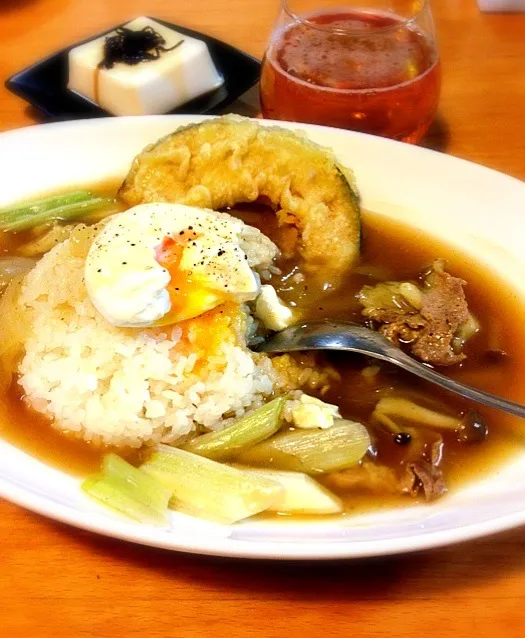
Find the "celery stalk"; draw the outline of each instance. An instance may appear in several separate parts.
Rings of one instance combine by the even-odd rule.
[[[231,458],[241,451],[258,443],[268,438],[277,432],[281,425],[281,416],[286,398],[276,398],[253,412],[240,418],[226,428],[220,431],[207,433],[196,438],[185,445],[183,449],[196,454],[215,460],[223,460]]]
[[[91,497],[110,508],[135,520],[145,523],[164,525],[167,521],[168,505],[172,492],[143,471],[134,467],[113,453],[103,458],[102,472],[100,476],[87,478],[82,485],[83,491]]]
[[[160,484],[140,469],[136,468],[120,457],[115,454],[109,454],[104,457],[102,468],[104,475],[108,478],[113,478],[126,484],[134,491],[139,499],[143,497],[144,501],[157,510],[161,510],[167,507],[167,499],[171,498],[171,494]]]
[[[365,454],[371,443],[369,435],[366,429],[362,424],[341,419],[337,419],[332,427],[322,430],[295,430],[277,435],[241,453],[237,458],[238,462],[247,465],[263,466],[286,470],[304,472],[310,474],[327,473],[341,470],[355,465]]]
[[[71,219],[97,211],[114,203],[115,199],[108,197],[91,197],[90,199],[74,202],[50,209],[48,209],[32,214],[23,214],[18,217],[5,221],[0,218],[0,230],[9,231],[19,231],[28,229],[55,220],[66,220]]]
[[[174,492],[171,506],[178,511],[228,524],[233,523],[256,514],[269,508],[279,500],[283,491],[279,483],[214,461],[180,449],[159,445],[149,459],[140,468]]]
[[[7,207],[0,209],[0,222],[13,221],[23,216],[30,216],[45,212],[55,208],[79,202],[85,201],[94,197],[90,192],[83,190],[77,190],[69,193],[18,204],[13,206]]]
[[[267,510],[284,513],[310,515],[316,515],[337,514],[343,512],[343,506],[340,499],[311,477],[303,473],[272,470],[247,468],[243,467],[244,470],[277,482],[283,487],[283,493],[280,499]]]
[[[145,524],[160,525],[164,525],[167,520],[167,507],[163,515],[143,503],[116,482],[104,477],[99,478],[89,477],[82,483],[82,490],[89,496],[109,508],[129,518]]]

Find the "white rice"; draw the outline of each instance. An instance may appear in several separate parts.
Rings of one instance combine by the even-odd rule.
[[[29,313],[31,328],[24,343],[25,353],[19,368],[19,381],[29,405],[49,417],[56,428],[96,443],[137,447],[145,443],[173,442],[199,426],[214,429],[222,427],[224,417],[239,416],[261,404],[272,392],[276,376],[268,358],[252,355],[242,342],[222,342],[218,350],[209,357],[205,365],[196,366],[197,355],[191,352],[185,356],[175,350],[183,331],[178,327],[136,330],[112,327],[96,310],[88,298],[83,279],[84,259],[71,252],[70,240],[66,240],[47,254],[27,276],[20,295],[21,309]]]

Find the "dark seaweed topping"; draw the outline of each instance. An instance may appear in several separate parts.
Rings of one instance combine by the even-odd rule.
[[[147,26],[142,29],[135,31],[126,27],[119,27],[114,35],[106,37],[104,45],[104,57],[97,67],[102,68],[111,69],[117,63],[121,62],[130,65],[136,65],[140,63],[158,59],[163,52],[168,52],[183,44],[183,39],[170,48],[165,47],[166,43],[165,39],[156,31],[151,26]]]

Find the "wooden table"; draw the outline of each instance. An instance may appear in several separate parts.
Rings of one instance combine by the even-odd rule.
[[[387,637],[434,636],[441,638],[522,638],[525,632],[525,533],[523,529],[461,546],[390,559],[310,565],[260,563],[201,558],[134,546],[75,530],[24,511],[6,502],[0,502],[0,634],[7,638],[51,636],[55,638],[97,637],[257,637],[266,638],[324,636]],[[473,0],[433,0],[443,60],[444,82],[440,114],[425,144],[525,179],[525,15],[480,15]],[[137,14],[155,15],[211,33],[260,57],[277,9],[277,0],[108,1],[98,0],[3,0],[0,4],[0,75],[1,79],[60,47]],[[0,130],[41,122],[38,113],[2,89],[0,93]],[[236,107],[248,113],[254,112],[253,95]]]

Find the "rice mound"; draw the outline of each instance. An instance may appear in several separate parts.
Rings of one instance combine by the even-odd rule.
[[[88,297],[84,282],[84,258],[78,255],[72,240],[68,239],[47,253],[24,280],[19,299],[20,309],[29,320],[30,328],[23,345],[25,351],[18,370],[25,400],[31,407],[49,417],[56,428],[93,443],[137,447],[158,442],[173,442],[200,426],[215,430],[222,427],[224,417],[235,417],[261,405],[272,392],[277,379],[270,360],[247,350],[244,337],[238,335],[233,339],[222,340],[203,366],[197,364],[197,354],[177,351],[183,330],[179,326],[147,329],[123,329],[112,326],[97,312]]]

